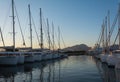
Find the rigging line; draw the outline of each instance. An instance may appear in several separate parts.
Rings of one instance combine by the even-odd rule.
[[[55,32],[55,36],[57,41],[58,41],[58,37],[56,31]],[[55,44],[55,47],[58,48],[57,46],[59,46]],[[57,43],[58,45],[58,42]]]
[[[66,45],[62,35],[62,33],[60,34],[61,35],[61,37],[64,47],[66,47]],[[61,31],[62,32],[62,31]]]
[[[42,30],[46,33],[45,34],[44,33],[45,37],[48,37],[48,36],[47,33],[47,27],[46,22],[44,16],[43,17],[43,25],[46,29],[44,29]],[[48,39],[49,38],[47,38],[46,42],[47,40],[47,47],[48,45]],[[56,46],[56,42],[55,44],[54,42],[55,48],[58,48]],[[50,39],[50,44],[52,44],[52,41]],[[56,33],[55,35],[57,36]]]
[[[99,45],[96,45],[98,49],[100,44],[101,44],[103,35],[102,32],[103,34],[103,27],[100,28],[102,28],[99,36],[98,41],[99,42],[95,43]]]
[[[54,52],[54,42],[55,44],[54,37],[54,25],[52,21],[52,39],[53,45],[52,43],[53,50]]]
[[[54,43],[54,50],[58,49],[57,48],[56,43]]]
[[[118,14],[117,14],[114,20],[110,30],[110,34],[108,38],[108,39],[111,38],[113,32],[118,18]]]
[[[47,37],[48,37],[47,29],[47,27],[46,22],[43,16],[43,22],[44,26],[46,29],[43,29],[43,30],[45,33],[45,37]],[[48,47],[48,40],[49,42],[48,38],[47,38],[46,42]]]
[[[47,28],[48,40],[49,49],[51,49],[51,45],[50,34],[50,28],[48,18],[47,18],[46,22],[47,20]]]
[[[57,49],[56,42],[55,42],[55,37],[54,37],[54,49]],[[55,32],[54,32],[55,33]],[[56,34],[55,34],[56,35]]]
[[[27,29],[28,31],[28,25],[27,27],[28,21],[28,15],[25,22],[25,27],[23,31],[23,35],[25,36],[26,32]]]
[[[3,29],[1,29],[2,31],[3,32],[7,24],[5,23],[7,23],[7,19],[9,16],[8,17],[12,3],[9,5],[8,11],[5,18],[3,25]]]
[[[1,37],[3,44],[4,48],[5,46],[4,40],[3,36],[2,31],[0,26],[0,31]]]
[[[52,40],[51,42],[50,35],[49,36],[48,35],[48,26],[46,25],[44,17],[43,16],[43,21],[45,24],[46,31],[45,29],[43,30],[47,32],[45,33],[46,35],[46,37],[48,37],[47,40],[48,47],[49,45],[51,49]],[[50,34],[50,31],[49,33]]]
[[[118,31],[117,35],[114,41],[113,45],[115,45],[115,41],[116,42],[119,35],[120,31]]]
[[[20,29],[21,35],[23,40],[23,44],[26,48],[26,45],[24,37],[22,30],[22,29],[19,18],[18,13],[16,8],[16,4],[15,6],[15,10],[18,21],[18,22]]]
[[[101,30],[98,40],[97,44],[98,43],[100,45],[102,37],[102,35],[103,27],[101,25]]]
[[[37,38],[39,45],[40,47],[40,42],[38,34],[36,28],[34,21],[32,16],[31,15],[32,19],[32,20],[35,31]]]
[[[53,35],[52,33],[53,38],[52,36],[53,40],[53,50],[56,49],[57,49],[55,41],[55,39],[54,34],[55,36],[54,25],[52,21],[52,31]]]

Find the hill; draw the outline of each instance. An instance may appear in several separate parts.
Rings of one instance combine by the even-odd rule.
[[[77,45],[69,47],[62,49],[65,51],[86,51],[86,52],[91,48],[89,47],[88,46],[84,44],[79,44],[81,45]]]

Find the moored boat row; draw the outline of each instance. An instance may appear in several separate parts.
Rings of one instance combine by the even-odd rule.
[[[27,63],[31,63],[36,61],[40,61],[47,60],[55,59],[63,57],[62,55],[54,54],[55,55],[50,54],[46,53],[48,54],[44,54],[37,52],[0,52],[1,56],[0,57],[0,65],[14,65]]]
[[[97,49],[95,50],[100,49],[100,44],[102,43],[102,47],[101,50],[102,49],[101,53],[103,54],[96,54],[95,57],[101,60],[102,63],[107,63],[108,66],[111,66],[117,68],[115,69],[120,69],[120,3],[119,6],[117,14],[111,27],[110,26],[110,20],[109,13],[108,11],[108,16],[106,16],[105,21],[103,21],[101,34],[98,42],[96,48]],[[115,42],[114,40],[113,45],[109,45],[111,44],[110,41],[114,28],[117,21],[118,21],[118,29],[117,27],[118,31],[116,38],[115,36]],[[118,38],[118,43],[119,41],[118,45],[115,44],[117,41],[116,42],[117,39]],[[106,30],[109,29],[109,31]],[[95,51],[97,52],[99,51]]]

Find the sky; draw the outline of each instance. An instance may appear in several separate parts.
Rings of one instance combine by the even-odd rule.
[[[64,40],[66,46],[63,45],[62,40],[61,41],[61,45],[62,49],[64,47],[74,46],[73,45],[85,44],[92,47],[94,46],[98,38],[101,28],[102,23],[105,18],[105,17],[107,14],[108,10],[110,10],[110,23],[112,24],[113,21],[116,14],[117,14],[118,8],[118,4],[120,1],[118,0],[14,0],[18,14],[19,18],[25,38],[28,47],[29,45],[30,47],[29,30],[28,10],[28,5],[29,3],[31,7],[31,11],[34,22],[39,36],[40,34],[39,28],[40,30],[39,21],[39,8],[42,8],[42,12],[44,21],[44,25],[46,22],[46,18],[48,18],[50,27],[50,34],[52,29],[52,21],[54,24],[55,32],[55,36],[56,40],[55,41],[57,47],[58,42],[57,38],[58,30],[58,25],[60,28],[61,34]],[[11,15],[11,0],[0,0],[0,24],[3,34],[5,42],[5,45],[12,45],[12,32]],[[16,47],[21,47],[22,45],[22,40],[18,23],[17,18],[15,13],[15,18],[16,38]],[[38,47],[38,44],[34,29],[34,25],[32,23],[33,33],[33,45],[34,47]],[[44,45],[47,46],[47,41],[46,27],[43,27],[44,31]],[[2,47],[2,41],[0,37],[0,44]]]

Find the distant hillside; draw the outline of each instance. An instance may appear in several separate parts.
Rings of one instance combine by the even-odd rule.
[[[65,51],[87,51],[91,48],[89,47],[88,46],[84,44],[79,44],[81,45],[77,45],[70,47],[69,47],[62,49]]]

